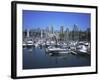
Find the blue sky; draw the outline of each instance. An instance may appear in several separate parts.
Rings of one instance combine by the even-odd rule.
[[[44,11],[39,11],[27,10],[23,10],[23,29],[34,29],[38,28],[45,29],[46,27],[50,27],[53,26],[54,28],[54,30],[60,30],[60,26],[64,26],[64,30],[65,29],[68,27],[71,31],[72,29],[74,24],[76,24],[81,30],[85,30],[92,25],[89,24],[91,24],[90,19],[91,21],[91,15],[88,13],[80,13],[66,12],[58,12]]]

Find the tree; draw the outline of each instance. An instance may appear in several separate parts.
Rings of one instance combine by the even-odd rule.
[[[87,28],[86,31],[86,40],[89,41],[90,41],[91,37],[91,35],[90,28]]]

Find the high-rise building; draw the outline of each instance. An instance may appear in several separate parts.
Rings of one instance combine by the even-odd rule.
[[[62,34],[64,32],[64,28],[65,27],[61,26],[60,31]]]
[[[72,35],[74,41],[80,40],[79,39],[79,30],[76,24],[75,23],[73,28]]]
[[[54,31],[53,26],[51,26],[51,32],[53,35]]]
[[[69,28],[66,28],[64,36],[65,41],[68,42],[69,40]]]
[[[60,28],[60,34],[59,32],[60,40],[63,41],[64,39],[64,27],[62,25]]]

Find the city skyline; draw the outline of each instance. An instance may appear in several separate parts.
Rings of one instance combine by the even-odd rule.
[[[51,28],[49,27],[53,27],[55,31],[56,30],[60,30],[61,26],[63,26],[65,31],[66,28],[69,28],[69,30],[72,30],[75,23],[77,25],[79,29],[83,30],[87,30],[85,29],[90,28],[91,24],[90,26],[90,21],[91,15],[87,13],[80,13],[66,12],[58,12],[44,11],[39,11],[23,10],[23,30],[28,29],[38,29],[36,28],[46,29],[47,27]]]

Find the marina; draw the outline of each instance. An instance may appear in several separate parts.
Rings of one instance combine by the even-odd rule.
[[[45,68],[62,67],[75,67],[80,66],[78,67],[83,66],[90,66],[91,63],[90,62],[91,57],[90,57],[91,55],[88,49],[89,47],[89,42],[87,46],[86,44],[85,46],[86,42],[80,42],[76,44],[76,42],[70,42],[70,44],[66,44],[66,47],[65,44],[66,43],[59,45],[61,43],[56,43],[52,41],[52,43],[51,43],[47,41],[48,42],[41,40],[43,41],[38,41],[34,43],[34,41],[29,41],[25,44],[24,42],[23,47],[23,69],[32,69]],[[82,44],[79,44],[80,43]]]
[[[86,66],[90,66],[91,64],[91,36],[90,21],[89,23],[90,16],[89,14],[75,13],[56,12],[51,12],[39,11],[41,12],[35,11],[24,11],[23,16],[24,17],[23,20],[23,30],[22,34],[23,40],[22,44],[23,50],[23,69],[32,69],[47,68],[66,67],[75,67]],[[74,19],[76,20],[73,20],[73,17],[70,15],[74,15]],[[40,13],[41,16],[39,17],[38,13]],[[59,17],[57,16],[58,14],[59,16]],[[78,21],[76,19],[77,17]],[[82,19],[85,18],[85,20]],[[26,14],[29,13],[28,15]],[[53,14],[51,15],[48,14]],[[86,23],[83,22],[85,21]],[[30,16],[31,14],[31,18]],[[34,18],[33,16],[34,14]],[[69,16],[69,20],[68,18]],[[60,23],[61,21],[61,25]],[[53,17],[50,17],[51,16]],[[60,20],[61,19],[63,20]],[[35,21],[36,20],[38,21]]]
[[[60,43],[55,42],[51,41],[54,43],[49,42],[48,44],[48,41],[43,41],[43,39],[41,43],[41,41],[38,41],[34,43],[34,41],[29,41],[28,39],[28,41],[23,43],[23,48],[29,48],[30,46],[30,48],[34,47],[37,48],[35,47],[41,48],[45,48],[45,51],[48,53],[69,53],[80,54],[81,53],[90,55],[90,43],[86,42],[72,42],[65,44],[67,43],[64,43],[60,45]]]

